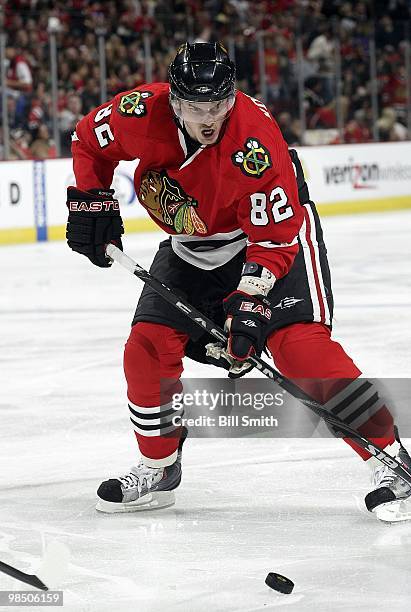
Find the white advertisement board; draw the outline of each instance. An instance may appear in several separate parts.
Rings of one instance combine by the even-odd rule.
[[[47,199],[48,221],[48,226],[59,226],[65,223],[67,218],[67,210],[65,204],[67,187],[71,185],[76,186],[71,159],[62,159],[60,160],[49,160],[46,164],[46,193]],[[138,204],[135,193],[133,181],[134,171],[137,165],[138,161],[127,162],[122,160],[115,171],[112,186],[121,205],[121,213],[124,219],[133,218],[139,218],[147,216],[143,208]]]
[[[312,200],[317,204],[322,214],[339,214],[411,207],[411,142],[393,143],[300,147],[298,151],[306,176]],[[0,162],[0,243],[63,238],[67,216],[65,204],[67,185],[75,185],[71,158],[40,162],[28,161]],[[134,169],[139,164],[137,160],[132,162],[121,162],[114,173],[113,186],[120,203],[127,231],[139,231],[153,229],[154,225],[136,199],[133,182]]]
[[[29,161],[22,161],[18,162],[0,162],[0,230],[19,228],[34,227],[33,172],[33,162]]]
[[[350,202],[357,204],[368,201],[371,207],[376,200],[380,202],[386,199],[386,206],[390,207],[390,199],[393,206],[397,203],[411,199],[411,142],[391,143],[305,147],[297,149],[302,162],[312,199],[318,204],[332,208],[333,205]],[[340,212],[344,212],[341,206],[337,206]]]

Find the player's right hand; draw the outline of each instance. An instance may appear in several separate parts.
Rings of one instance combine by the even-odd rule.
[[[121,237],[124,231],[118,200],[113,197],[114,190],[92,189],[88,191],[83,191],[73,187],[67,187],[67,205],[69,212],[66,234],[68,245],[72,250],[84,255],[89,258],[92,263],[100,267],[110,267],[112,263],[105,255],[106,244],[112,243],[122,250]]]
[[[271,318],[271,304],[264,295],[250,295],[242,291],[236,290],[223,300],[224,311],[226,316],[225,329],[229,332],[227,347],[228,354],[234,359],[241,362],[247,359],[254,354],[260,355],[264,347],[265,340],[267,333],[267,327]]]

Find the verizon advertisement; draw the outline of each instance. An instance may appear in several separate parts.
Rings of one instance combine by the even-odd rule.
[[[392,143],[326,146],[298,148],[298,152],[303,165],[310,191],[311,199],[320,204],[327,204],[335,202],[339,202],[386,198],[395,198],[399,196],[410,196],[411,207],[411,141],[401,143]]]

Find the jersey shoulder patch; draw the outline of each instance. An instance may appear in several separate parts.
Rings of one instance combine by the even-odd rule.
[[[286,145],[277,124],[267,108],[263,103],[245,94],[238,92],[235,106],[228,127],[228,132],[231,142],[236,141],[235,149],[231,144],[229,154],[233,165],[240,170],[243,175],[249,178],[258,179],[265,178],[273,167],[277,172],[278,162],[283,154],[282,150]]]
[[[154,83],[152,84],[144,84],[132,90],[126,91],[121,93],[116,96],[116,110],[118,114],[124,117],[131,118],[129,117],[140,118],[145,117],[151,109],[156,100],[168,100],[169,85],[165,83]]]
[[[121,96],[117,108],[117,112],[121,115],[127,117],[144,117],[147,113],[147,107],[145,102],[148,98],[153,96],[153,93],[149,91],[134,90]]]
[[[267,148],[256,138],[251,136],[246,139],[244,144],[244,148],[237,151],[232,154],[231,159],[235,166],[239,167],[242,173],[248,176],[256,178],[261,178],[266,170],[272,167],[272,162],[270,154]]]

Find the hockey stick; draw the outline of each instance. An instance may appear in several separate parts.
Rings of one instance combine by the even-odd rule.
[[[37,575],[25,573],[1,561],[0,562],[0,571],[22,582],[34,587],[45,591],[49,590],[45,583],[51,584],[53,587],[61,582],[67,571],[70,556],[70,552],[67,546],[56,540],[52,540],[48,545],[41,561],[40,566],[37,571]]]
[[[331,414],[320,404],[314,400],[294,383],[280,374],[275,368],[257,356],[251,356],[248,361],[267,377],[275,381],[281,388],[300,401],[313,412],[322,418],[330,425],[336,437],[346,437],[352,439],[362,448],[388,467],[407,484],[411,486],[411,472],[390,455],[348,425],[340,418]],[[152,288],[163,298],[183,313],[205,331],[218,340],[226,344],[227,336],[221,328],[195,308],[173,293],[171,289],[152,275],[114,245],[109,243],[106,248],[106,255],[121,265]]]
[[[47,591],[48,587],[34,574],[28,574],[21,571],[1,561],[0,562],[0,571],[22,582],[39,589]]]

